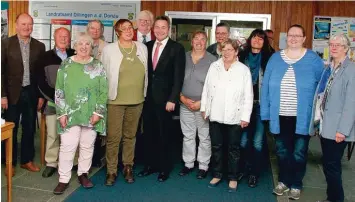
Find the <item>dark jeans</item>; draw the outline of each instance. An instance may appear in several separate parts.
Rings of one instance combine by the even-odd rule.
[[[241,141],[241,149],[240,168],[240,172],[244,172],[245,167],[247,162],[250,169],[249,174],[256,176],[259,176],[260,172],[263,154],[263,148],[265,137],[264,125],[260,117],[260,104],[254,104],[249,126],[243,130]]]
[[[323,171],[325,175],[327,183],[327,192],[328,200],[332,202],[344,202],[344,192],[342,184],[342,173],[341,160],[343,156],[346,145],[347,147],[347,142],[336,143],[336,141],[328,139],[321,138],[321,146],[323,155],[322,159],[323,163]]]
[[[240,149],[241,127],[238,125],[231,125],[223,124],[215,122],[210,122],[210,133],[212,149],[212,157],[211,168],[213,171],[213,176],[221,179],[223,175],[223,156],[228,156],[228,180],[236,180],[237,174],[239,170],[238,165],[240,157]],[[223,152],[227,150],[227,153]],[[227,149],[223,148],[227,147]]]
[[[18,150],[17,139],[17,134],[21,115],[22,134],[21,141],[21,164],[25,164],[33,160],[35,151],[34,146],[34,135],[36,131],[36,120],[37,116],[36,109],[37,100],[38,100],[36,96],[34,87],[30,85],[31,86],[23,87],[17,104],[13,105],[9,104],[8,108],[5,112],[5,120],[9,122],[14,122],[15,126],[13,130],[13,157],[12,162],[15,167],[17,163]]]
[[[280,134],[276,134],[274,135],[276,143],[276,154],[278,158],[279,173],[278,177],[278,181],[284,183],[286,186],[297,189],[302,189],[302,181],[306,171],[307,156],[310,137],[309,135],[301,135],[295,133],[296,127],[296,117],[290,116],[291,117],[284,116],[280,116]]]

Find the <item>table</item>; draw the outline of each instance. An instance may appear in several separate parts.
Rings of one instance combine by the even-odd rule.
[[[10,202],[12,201],[12,158],[13,142],[12,137],[13,139],[13,129],[15,125],[15,124],[10,122],[6,122],[5,124],[1,126],[1,141],[5,140],[6,146],[6,168],[8,172],[7,179],[7,201]]]

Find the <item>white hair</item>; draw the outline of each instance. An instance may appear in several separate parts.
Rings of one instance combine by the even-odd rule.
[[[329,44],[330,42],[330,41],[339,39],[341,44],[342,45],[343,45],[346,50],[349,51],[351,44],[351,43],[348,37],[344,34],[339,34],[335,35],[332,35],[329,40]]]
[[[93,40],[89,34],[85,32],[79,32],[74,39],[73,45],[74,47],[76,46],[78,42],[84,41],[88,41],[92,47],[93,45]]]

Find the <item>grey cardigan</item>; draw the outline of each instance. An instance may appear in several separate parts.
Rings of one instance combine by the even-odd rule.
[[[349,142],[351,141],[355,141],[355,63],[350,61],[349,58],[346,58],[334,78],[333,83],[329,91],[326,102],[324,111],[322,128],[322,132],[321,137],[328,139],[335,140],[335,136],[337,132],[338,132],[346,136],[345,141]],[[315,101],[314,104],[315,107]]]

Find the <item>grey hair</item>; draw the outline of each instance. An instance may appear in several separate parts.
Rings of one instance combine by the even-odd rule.
[[[74,50],[77,43],[84,40],[89,42],[91,46],[92,49],[93,44],[93,40],[89,34],[85,32],[80,32],[75,36],[73,44]]]
[[[347,48],[347,52],[349,51],[351,44],[351,43],[348,37],[344,34],[339,34],[335,35],[332,35],[329,40],[329,44],[330,42],[330,41],[339,39],[341,44],[342,45],[343,45],[346,50]]]
[[[101,31],[101,35],[100,38],[103,38],[104,31],[104,27],[103,23],[99,20],[97,19],[93,19],[95,20],[90,20],[87,25],[87,32],[88,32],[93,22],[94,23],[95,22],[100,24]]]
[[[140,12],[139,12],[137,16],[137,20],[138,20],[144,15],[150,16],[149,17],[151,22],[149,23],[152,25],[154,21],[154,16],[152,12],[148,10],[144,10]]]

